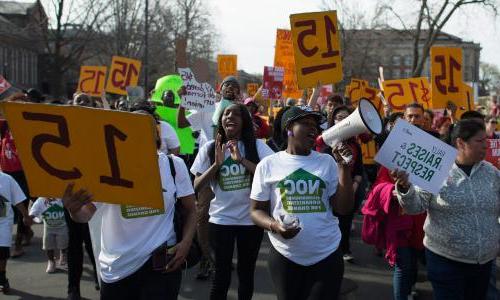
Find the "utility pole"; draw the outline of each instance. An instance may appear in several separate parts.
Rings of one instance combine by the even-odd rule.
[[[143,67],[144,77],[144,87],[145,95],[148,95],[149,91],[148,90],[148,47],[149,27],[149,0],[145,0],[145,28],[144,49],[144,59],[143,57],[144,63]]]

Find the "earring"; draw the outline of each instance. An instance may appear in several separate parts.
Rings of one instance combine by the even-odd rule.
[[[290,137],[294,136],[293,135],[293,131],[289,130],[287,132],[287,136]]]

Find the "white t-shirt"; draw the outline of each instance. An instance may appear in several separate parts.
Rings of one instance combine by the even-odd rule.
[[[177,197],[183,197],[194,194],[188,171],[182,159],[174,156],[173,160],[176,171],[175,186],[172,179],[168,158],[165,154],[159,152],[159,163],[162,187],[166,190],[163,194],[164,202],[164,209],[157,209],[143,208],[126,205],[122,205],[99,203],[97,205],[102,214],[101,243],[101,248],[99,259],[101,277],[104,282],[109,283],[118,281],[130,275],[139,269],[149,258],[153,251],[167,241],[167,245],[175,245],[177,241],[173,225],[174,207],[175,201],[173,193],[177,193]]]
[[[64,212],[63,204],[61,199],[57,199],[53,201],[48,201],[48,199],[43,197],[39,197],[34,203],[31,208],[29,212],[30,216],[42,217],[45,226],[50,229],[55,228],[62,228],[66,227],[66,222]]]
[[[14,215],[12,205],[16,205],[27,199],[25,195],[17,183],[10,175],[0,172],[0,241],[0,247],[10,247],[12,240],[12,231]]]
[[[341,234],[338,225],[338,220],[333,214],[329,199],[336,191],[338,183],[338,171],[337,164],[331,156],[313,151],[307,156],[291,155],[283,150],[262,160],[257,166],[253,181],[250,198],[259,201],[269,201],[273,219],[279,220],[281,215],[290,215],[298,217],[302,230],[292,239],[284,239],[280,235],[269,233],[270,240],[275,249],[285,257],[298,264],[308,266],[316,263],[327,257],[337,249],[341,238]]]
[[[174,129],[171,125],[166,122],[162,121],[160,121],[160,134],[161,144],[160,151],[164,153],[164,154],[168,154],[168,150],[174,149],[180,147],[180,143],[177,135]]]
[[[246,169],[243,164],[239,164],[231,159],[229,150],[225,150],[225,160],[219,171],[219,178],[211,182],[211,187],[215,197],[210,203],[209,214],[210,215],[209,222],[221,225],[254,225],[251,219],[249,211],[250,209],[250,202],[251,178],[250,174]],[[206,143],[200,150],[191,168],[191,174],[202,174],[209,169],[211,165],[208,150],[213,143]],[[260,159],[275,153],[261,140],[256,140],[257,151]],[[243,142],[239,141],[238,145],[241,154],[245,153]]]
[[[212,121],[212,117],[214,113],[213,111],[198,111],[193,113],[186,117],[190,124],[193,131],[201,131],[202,135],[204,136],[204,140],[209,141],[214,140],[214,134],[215,126]],[[204,145],[204,142],[200,141],[200,147]]]

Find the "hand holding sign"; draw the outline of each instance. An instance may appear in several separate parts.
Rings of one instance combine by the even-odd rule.
[[[197,82],[193,73],[190,68],[179,68],[179,73],[184,83],[185,91],[184,89],[185,94],[181,96],[181,100],[182,106],[188,109],[199,111],[213,111],[215,108],[216,95],[214,90],[210,84],[206,83],[199,83]]]

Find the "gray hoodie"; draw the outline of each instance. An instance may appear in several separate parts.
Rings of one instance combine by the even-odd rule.
[[[452,260],[472,264],[483,264],[495,258],[497,254],[500,235],[499,215],[500,209],[500,171],[490,163],[483,161],[473,166],[470,176],[466,175],[458,166],[454,164],[445,183],[437,196],[412,185],[406,194],[402,194],[396,187],[398,200],[400,204],[408,214],[417,214],[427,211],[427,218],[424,225],[425,236],[424,244],[428,249],[437,254]]]

